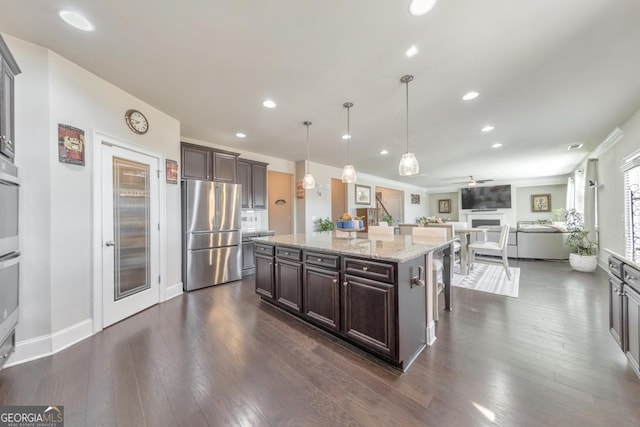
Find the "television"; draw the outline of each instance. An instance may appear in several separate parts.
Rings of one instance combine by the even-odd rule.
[[[488,209],[511,208],[511,185],[498,185],[500,186],[477,187],[461,188],[462,209]]]

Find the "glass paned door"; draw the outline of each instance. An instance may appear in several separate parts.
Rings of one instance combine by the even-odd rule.
[[[159,159],[150,156],[110,145],[102,145],[102,228],[103,328],[132,315],[154,304],[159,302],[159,213],[158,196],[159,180],[157,174]]]
[[[115,274],[114,281],[114,296],[116,300],[150,288],[150,222],[149,165],[117,157],[113,157],[113,205],[115,246],[114,251]]]

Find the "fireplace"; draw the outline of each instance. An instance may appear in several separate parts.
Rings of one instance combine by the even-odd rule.
[[[472,219],[471,222],[471,227],[474,228],[482,226],[500,226],[500,219]]]
[[[466,214],[466,221],[470,227],[488,226],[502,226],[505,222],[505,213],[493,211],[487,212],[474,212]]]

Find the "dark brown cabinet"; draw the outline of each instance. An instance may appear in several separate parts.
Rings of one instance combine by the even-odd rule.
[[[609,251],[610,255],[608,264],[609,274],[608,278],[609,286],[609,320],[610,332],[626,356],[636,375],[640,377],[640,271],[636,269],[637,265]]]
[[[268,164],[244,159],[238,159],[237,178],[237,182],[242,185],[242,208],[257,209],[266,209],[267,205],[267,168]]]
[[[274,246],[260,243],[255,243],[255,266],[256,276],[255,280],[256,288],[256,293],[269,299],[274,299],[275,294],[274,290],[275,276],[275,267]]]
[[[240,154],[182,142],[181,149],[182,179],[189,179],[208,180],[224,182],[236,182],[237,172],[237,157]]]
[[[302,253],[301,249],[277,246],[276,251],[275,293],[275,301],[300,314],[302,306],[302,286],[303,276]]]
[[[16,62],[1,36],[0,37],[0,154],[13,161],[15,154],[14,106],[14,77],[21,72]]]
[[[340,257],[336,255],[307,251],[305,255],[305,274],[303,284],[303,315],[314,323],[337,332],[341,331],[341,289],[339,265]]]

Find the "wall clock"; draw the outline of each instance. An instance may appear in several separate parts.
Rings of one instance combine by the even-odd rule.
[[[148,120],[139,110],[131,109],[126,112],[125,116],[125,120],[128,126],[134,133],[139,134],[145,134],[148,130]]]

